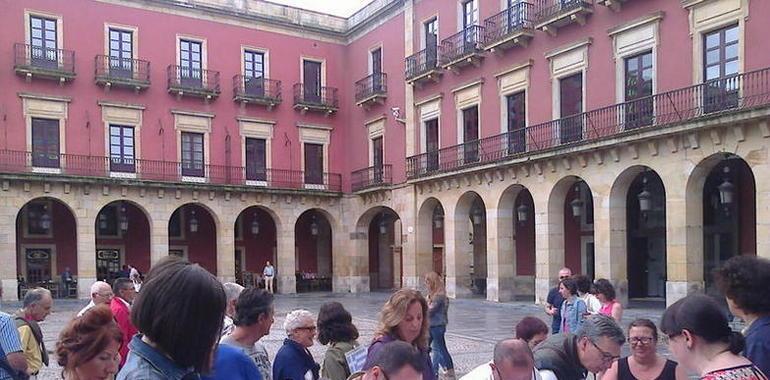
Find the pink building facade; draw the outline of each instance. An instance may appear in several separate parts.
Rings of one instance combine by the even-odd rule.
[[[709,271],[734,254],[768,255],[770,185],[758,174],[767,164],[767,115],[770,110],[770,52],[760,48],[770,4],[740,0],[545,0],[523,1],[375,0],[347,19],[261,1],[29,1],[3,3],[0,39],[2,142],[0,146],[0,243],[4,265],[0,273],[6,296],[19,295],[32,286],[49,286],[61,296],[86,296],[93,280],[116,278],[127,263],[144,271],[167,254],[180,255],[203,266],[223,280],[258,285],[266,261],[276,263],[279,292],[323,291],[354,292],[422,285],[422,277],[432,269],[444,275],[451,296],[481,295],[496,302],[522,298],[542,301],[562,265],[589,277],[611,279],[622,301],[632,298],[675,300],[695,290],[713,291]],[[64,284],[61,275],[68,268],[77,281]]]

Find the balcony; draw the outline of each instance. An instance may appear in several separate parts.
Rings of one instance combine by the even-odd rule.
[[[342,192],[341,174],[332,173],[306,173],[302,171],[277,169],[266,169],[258,172],[239,166],[211,165],[137,159],[126,159],[95,156],[64,154],[54,154],[6,150],[0,150],[0,173],[23,174],[41,173],[48,177],[54,175],[101,178],[126,178],[146,181],[172,183],[197,183],[292,190],[316,190],[334,192]]]
[[[414,54],[406,58],[406,64],[405,77],[408,84],[413,84],[419,87],[425,82],[433,81],[437,82],[441,75],[441,71],[438,65],[438,47],[429,47]]]
[[[174,65],[169,65],[167,69],[168,81],[168,92],[178,95],[177,97],[187,96],[203,98],[209,100],[216,98],[221,93],[220,86],[220,75],[218,71],[191,68]]]
[[[67,50],[46,48],[17,43],[14,46],[14,69],[17,75],[23,76],[29,80],[34,77],[38,77],[46,79],[56,80],[62,83],[73,80],[76,76],[75,69],[75,52]]]
[[[622,4],[627,2],[630,0],[597,0],[598,5],[602,5],[610,8],[614,11],[620,11],[621,7]]]
[[[133,89],[138,92],[147,88],[150,86],[150,62],[136,59],[124,59],[102,55],[95,56],[95,81],[97,85],[101,85],[108,89],[112,87],[123,87]]]
[[[353,192],[360,192],[367,190],[392,185],[392,165],[386,163],[385,165],[373,166],[354,171],[351,175],[351,184]]]
[[[564,147],[629,136],[642,131],[656,130],[726,114],[762,107],[770,106],[770,67],[755,71],[620,103],[513,131],[413,156],[407,158],[407,178],[412,179],[460,170],[471,167],[519,158]]]
[[[299,110],[303,115],[308,111],[317,112],[321,112],[329,115],[337,111],[339,107],[338,89],[331,87],[307,85],[302,83],[296,83],[293,88],[294,92],[294,108]]]
[[[533,24],[531,20],[533,9],[532,4],[525,2],[520,2],[505,10],[485,20],[485,49],[497,53],[511,48],[517,46],[526,47],[534,35]]]
[[[584,26],[586,16],[593,12],[592,0],[537,0],[535,10],[535,28],[546,32],[552,36],[556,36],[558,29],[571,24],[576,23]]]
[[[367,108],[374,104],[382,104],[387,97],[387,74],[383,73],[374,73],[360,80],[355,83],[355,99],[357,105]]]
[[[483,40],[485,36],[485,31],[484,27],[477,25],[472,25],[459,32],[443,40],[440,46],[440,59],[442,67],[456,72],[461,68],[468,65],[478,66],[483,57]]]
[[[281,103],[281,81],[272,79],[251,77],[240,75],[233,76],[234,101],[244,104],[253,104],[265,106],[270,109]]]

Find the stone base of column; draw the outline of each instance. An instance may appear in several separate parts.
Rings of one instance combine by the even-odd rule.
[[[446,288],[447,296],[453,298],[466,298],[472,296],[472,291],[468,286],[470,283],[470,276],[463,276],[461,277],[446,277]]]
[[[502,278],[487,278],[487,288],[486,290],[487,294],[486,298],[488,301],[499,302],[508,302],[514,300],[518,290],[515,284],[515,279],[512,277],[506,277]]]
[[[95,278],[79,277],[77,282],[78,296],[79,299],[90,299],[91,295],[91,286],[98,280]]]
[[[337,293],[349,293],[351,288],[350,285],[350,277],[344,276],[340,276],[332,275],[332,292]]]
[[[370,280],[368,276],[353,276],[349,278],[349,289],[351,293],[365,293],[370,292]]]
[[[545,304],[547,300],[548,293],[553,286],[551,280],[547,278],[535,278],[535,304]]]
[[[4,279],[0,282],[0,286],[2,286],[2,301],[18,301],[18,283],[17,279]]]
[[[679,300],[690,294],[701,292],[704,290],[704,282],[700,281],[666,281],[666,303],[667,307]]]
[[[279,294],[296,294],[296,276],[277,276],[277,290]]]
[[[403,282],[403,288],[410,288],[414,289],[423,290],[424,286],[424,282],[421,277],[417,276],[404,276],[402,280]]]

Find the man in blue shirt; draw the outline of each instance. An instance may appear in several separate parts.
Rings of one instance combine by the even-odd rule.
[[[5,313],[0,312],[0,380],[9,380],[14,379],[8,371],[13,371],[26,373],[27,369],[26,359],[22,351],[22,347],[16,326],[12,316]],[[2,298],[2,288],[0,285],[0,298]]]
[[[242,349],[225,344],[220,344],[216,350],[214,366],[212,372],[209,376],[203,376],[201,380],[262,380],[261,375],[255,363]]]
[[[559,286],[558,285],[550,290],[547,297],[545,311],[547,314],[552,316],[552,334],[556,334],[560,332],[561,318],[560,310],[564,300],[559,291]],[[559,271],[559,282],[572,276],[572,273],[570,269],[565,267]]]

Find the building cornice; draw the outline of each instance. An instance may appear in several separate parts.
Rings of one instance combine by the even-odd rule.
[[[607,30],[607,35],[612,36],[649,23],[656,22],[663,19],[666,12],[660,11],[654,13],[647,15],[641,17],[614,27]]]
[[[16,93],[20,98],[25,99],[29,99],[42,100],[51,101],[64,102],[68,103],[72,101],[72,97],[65,97],[49,95],[42,94],[38,94],[23,92]]]

